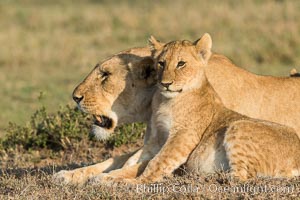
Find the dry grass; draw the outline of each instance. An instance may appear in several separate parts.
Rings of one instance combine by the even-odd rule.
[[[192,174],[181,176],[170,177],[159,183],[144,185],[134,185],[116,184],[107,186],[105,185],[95,185],[87,184],[82,187],[69,185],[63,185],[53,182],[52,178],[52,174],[62,169],[71,169],[85,165],[69,164],[74,162],[78,164],[78,152],[69,152],[61,156],[64,163],[70,163],[68,164],[49,163],[43,166],[35,167],[24,167],[26,168],[15,167],[3,169],[0,173],[0,199],[295,199],[299,198],[300,192],[300,178],[288,179],[256,179],[245,182],[240,182],[231,178],[228,174],[222,172],[209,175],[198,175]],[[132,146],[124,146],[119,149],[115,149],[113,152],[105,151],[101,152],[105,154],[119,154],[125,150],[133,148]],[[90,158],[96,156],[91,153]],[[82,152],[82,157],[87,156]]]
[[[243,183],[229,180],[226,174],[221,175],[182,177],[178,177],[175,179],[168,179],[163,182],[156,185],[144,185],[130,186],[122,184],[117,184],[113,186],[95,186],[87,184],[83,187],[57,185],[52,181],[51,176],[53,169],[46,168],[37,170],[23,170],[15,171],[16,176],[9,176],[8,178],[4,175],[0,184],[0,197],[18,199],[116,199],[196,199],[283,199],[296,199],[300,196],[300,191],[296,189],[299,184],[299,179],[294,179],[284,183],[280,180],[263,180],[259,179]]]

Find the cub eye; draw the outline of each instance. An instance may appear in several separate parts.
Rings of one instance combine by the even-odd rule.
[[[181,61],[179,63],[178,61],[177,68],[182,68],[186,63],[187,62]]]
[[[159,67],[160,67],[164,68],[165,64],[165,62],[161,61],[158,62]]]

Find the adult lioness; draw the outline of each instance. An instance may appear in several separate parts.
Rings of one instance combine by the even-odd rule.
[[[212,172],[216,169],[225,169],[229,167],[233,175],[243,180],[257,175],[283,177],[300,176],[300,139],[293,129],[279,124],[261,120],[253,119],[230,110],[225,107],[207,79],[204,70],[211,55],[211,37],[206,33],[202,38],[194,43],[187,41],[176,41],[168,43],[162,46],[154,41],[154,57],[157,63],[160,88],[153,96],[151,128],[153,138],[161,138],[166,141],[159,152],[149,163],[138,179],[125,179],[132,183],[141,183],[158,181],[165,175],[169,175],[180,166],[187,162],[189,169],[199,168],[203,172]],[[114,180],[112,176],[103,176],[98,178],[104,182],[110,178]],[[196,152],[192,153],[195,148]]]
[[[238,112],[254,118],[263,119],[291,126],[299,133],[300,131],[300,108],[298,104],[300,97],[299,91],[300,87],[300,79],[292,78],[280,78],[265,76],[259,76],[246,71],[236,66],[228,59],[224,55],[213,54],[210,59],[205,69],[207,77],[209,81],[217,92],[226,107]],[[150,119],[151,112],[149,112],[149,98],[153,93],[155,86],[151,84],[146,87],[135,84],[134,90],[141,91],[145,89],[152,92],[142,92],[138,95],[140,99],[144,96],[148,103],[144,103],[140,101],[130,104],[121,104],[122,100],[113,102],[113,99],[107,99],[102,96],[105,94],[105,87],[101,87],[100,77],[96,78],[100,68],[103,65],[111,66],[114,79],[120,81],[113,82],[109,85],[114,85],[124,87],[125,89],[114,94],[115,98],[119,95],[121,99],[127,96],[134,97],[131,92],[126,90],[131,88],[126,86],[129,79],[124,79],[126,76],[135,78],[142,77],[134,75],[140,72],[147,74],[151,68],[146,69],[137,67],[129,68],[130,63],[135,63],[135,67],[145,57],[149,58],[151,53],[149,48],[139,48],[119,53],[127,58],[124,63],[117,53],[102,64],[97,66],[83,82],[74,90],[74,99],[81,105],[90,105],[89,110],[92,113],[110,112],[110,107],[100,103],[98,104],[94,103],[92,107],[89,101],[84,101],[87,99],[92,99],[96,102],[106,101],[110,105],[114,104],[114,107],[120,107],[119,111],[124,112],[116,114],[116,109],[109,120],[103,116],[104,120],[112,123],[108,133],[105,128],[101,129],[95,125],[98,134],[103,132],[106,137],[112,132],[114,127],[119,123],[130,122],[145,120],[146,116]],[[101,163],[91,166],[70,171],[62,171],[54,176],[59,180],[66,183],[81,183],[85,181],[90,177],[119,168],[128,160],[127,165],[133,165],[138,161],[147,160],[150,156],[146,152],[150,151],[151,156],[158,150],[155,146],[154,150],[146,150],[143,148],[135,153],[131,159],[127,160],[133,153],[119,157],[113,158]],[[127,106],[135,106],[139,109],[131,109],[127,110]],[[148,125],[145,141],[146,141],[150,132]],[[123,116],[115,122],[110,121],[118,118],[118,114]],[[144,114],[141,119],[133,116],[138,116],[138,114]],[[151,82],[154,77],[150,77],[150,81],[144,80],[145,83]],[[100,119],[98,123],[99,126],[102,120],[100,116],[96,118]],[[147,146],[153,147],[154,143]],[[143,80],[136,79],[138,82]],[[118,106],[116,102],[120,103]]]
[[[141,122],[149,123],[151,116],[151,101],[155,88],[156,83],[153,68],[153,62],[151,57],[151,53],[148,48],[132,48],[132,49],[118,53],[97,65],[81,84],[77,86],[73,93],[73,97],[80,109],[93,115],[95,119],[92,131],[99,139],[105,139],[113,132],[116,126],[124,123]],[[102,163],[69,171],[63,170],[53,176],[58,183],[65,183],[82,184],[89,178],[104,172],[108,172],[111,170],[120,168],[125,165],[135,164],[139,158],[145,154],[143,148],[134,152],[117,157],[111,158]],[[145,140],[146,142],[151,132],[150,126],[148,126],[146,131]]]

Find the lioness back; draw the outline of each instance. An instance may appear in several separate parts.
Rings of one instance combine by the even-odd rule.
[[[253,118],[261,119],[275,122],[289,126],[294,128],[300,137],[300,91],[300,79],[287,77],[260,76],[249,72],[234,65],[229,59],[224,56],[216,54],[213,54],[209,61],[207,68],[205,70],[206,76],[226,107],[235,111]]]

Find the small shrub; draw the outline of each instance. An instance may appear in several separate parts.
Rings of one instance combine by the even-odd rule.
[[[127,144],[135,142],[142,137],[145,131],[145,124],[141,123],[135,123],[133,124],[125,125],[118,128],[115,132],[108,140],[105,144],[109,147],[118,147],[122,145],[123,144]]]
[[[45,107],[43,107],[35,112],[32,116],[30,122],[25,126],[21,126],[14,123],[10,123],[7,129],[7,133],[2,141],[2,148],[5,149],[13,148],[17,145],[20,145],[27,150],[30,149],[46,148],[55,150],[59,150],[67,148],[73,140],[75,142],[80,140],[87,136],[89,131],[90,121],[91,121],[87,115],[69,106],[62,107],[57,113],[53,114],[48,114]]]
[[[21,126],[10,122],[5,136],[0,141],[0,150],[12,150],[18,147],[28,150],[48,149],[56,151],[73,148],[76,143],[83,140],[97,142],[93,135],[89,134],[92,121],[90,117],[76,108],[74,109],[68,105],[64,107],[61,107],[59,111],[53,114],[48,114],[46,108],[42,107],[33,114],[29,123],[25,126]],[[106,147],[112,148],[114,147],[118,147],[123,144],[128,144],[136,141],[141,138],[145,128],[145,125],[138,123],[121,126],[119,127],[112,136],[112,137],[105,142]]]

